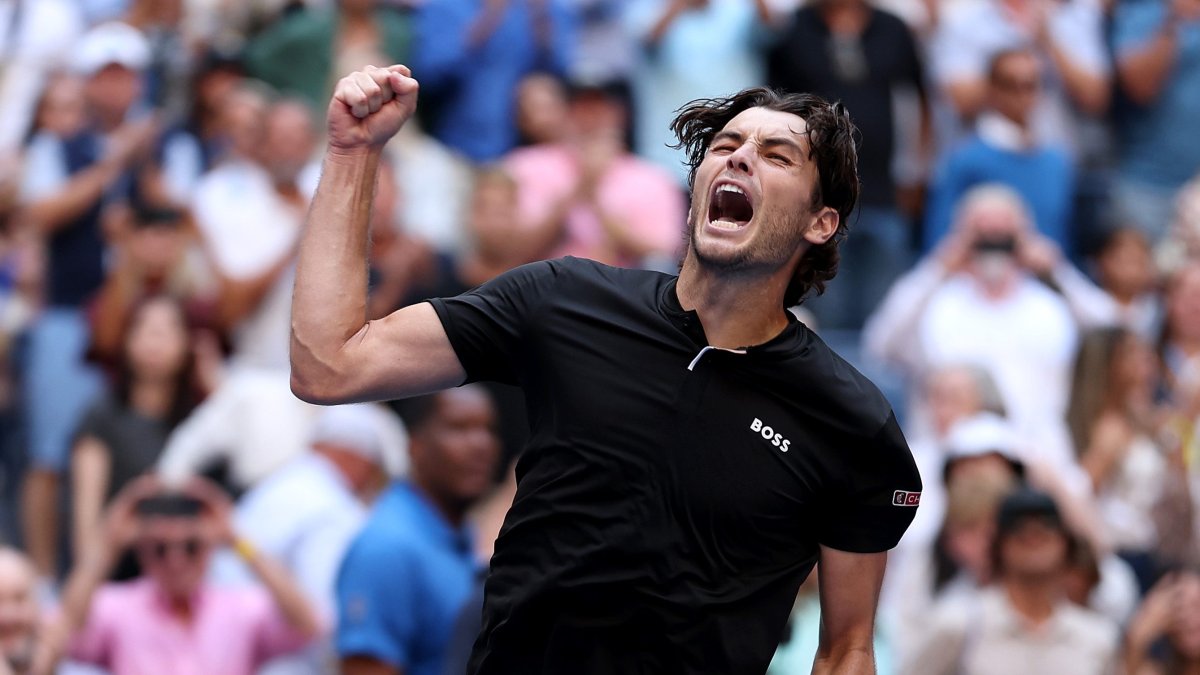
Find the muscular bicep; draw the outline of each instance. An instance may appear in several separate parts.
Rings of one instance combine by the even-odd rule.
[[[307,374],[301,378],[293,367],[292,383],[293,389],[302,399],[323,404],[402,398],[431,392],[461,384],[465,378],[465,372],[433,307],[427,303],[419,303],[396,311],[378,320],[369,321],[345,342],[334,357],[323,363],[298,338],[293,340],[293,366],[298,357],[317,362],[320,367],[307,369]]]
[[[874,620],[886,563],[886,552],[872,553],[852,553],[821,546],[818,568],[821,612],[821,628],[818,660],[826,659],[831,663],[845,663],[847,659],[871,660],[873,651]]]

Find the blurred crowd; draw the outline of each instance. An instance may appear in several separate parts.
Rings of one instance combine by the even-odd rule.
[[[689,186],[668,125],[679,105],[763,84],[844,101],[858,127],[862,194],[833,284],[792,311],[885,387],[903,425],[926,485],[915,523],[890,558],[876,635],[881,674],[1200,673],[1200,132],[1200,0],[0,0],[0,674],[461,673],[478,627],[483,575],[508,502],[527,426],[521,392],[498,385],[466,387],[409,401],[316,408],[291,396],[288,368],[290,298],[298,236],[320,173],[324,111],[337,78],[364,65],[409,64],[421,85],[419,114],[388,147],[372,210],[368,315],[378,317],[423,298],[458,294],[526,262],[568,254],[673,273],[684,245]],[[808,673],[819,630],[816,572],[800,593],[770,673]]]

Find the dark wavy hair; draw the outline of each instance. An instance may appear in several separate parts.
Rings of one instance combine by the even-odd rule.
[[[857,202],[860,186],[857,167],[856,128],[851,121],[847,110],[840,102],[830,103],[818,96],[806,93],[787,93],[764,87],[745,89],[727,98],[697,99],[680,108],[670,127],[679,140],[673,147],[686,151],[689,170],[688,187],[693,188],[697,169],[703,160],[715,135],[742,111],[757,107],[794,114],[806,120],[810,159],[816,163],[818,182],[813,194],[812,210],[828,205],[839,213],[839,225],[833,236],[824,244],[812,247],[801,259],[785,294],[785,307],[797,304],[812,292],[818,295],[824,292],[827,282],[836,275],[840,258],[838,247],[849,231],[849,217]]]

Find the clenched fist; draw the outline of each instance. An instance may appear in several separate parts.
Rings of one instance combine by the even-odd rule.
[[[346,76],[338,82],[328,109],[328,136],[331,150],[352,151],[382,147],[398,131],[415,111],[419,84],[411,76],[411,70],[402,64],[384,68],[370,66]]]

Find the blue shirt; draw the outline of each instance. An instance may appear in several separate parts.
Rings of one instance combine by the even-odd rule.
[[[530,8],[537,4],[529,0],[515,0],[507,4],[498,26],[484,42],[475,48],[468,44],[469,30],[484,10],[484,0],[438,0],[424,3],[417,18],[417,39],[413,71],[422,84],[422,96],[435,110],[430,131],[437,139],[476,162],[494,161],[517,145],[518,137],[515,121],[515,94],[519,81],[532,72],[543,69],[565,76],[574,40],[574,19],[563,0],[546,0],[548,35],[542,40],[536,33],[537,18]]]
[[[1025,151],[1012,151],[991,146],[975,135],[948,154],[933,179],[924,235],[924,251],[935,247],[951,228],[960,198],[973,187],[985,183],[999,183],[1009,186],[1021,195],[1030,211],[1037,231],[1053,240],[1065,251],[1070,249],[1070,224],[1074,174],[1071,161],[1065,149],[1051,146],[1036,147]]]
[[[1200,116],[1200,22],[1182,22],[1177,29],[1177,46],[1176,59],[1158,96],[1149,105],[1142,107],[1127,101],[1117,110],[1120,165],[1120,172],[1129,178],[1156,186],[1173,189],[1180,186],[1200,170],[1200,134],[1196,133],[1195,125]],[[1113,41],[1118,62],[1146,48],[1154,38],[1165,18],[1167,3],[1161,0],[1123,0],[1115,5],[1113,20]]]
[[[408,675],[440,675],[453,626],[471,593],[476,568],[468,529],[452,527],[411,484],[397,481],[376,501],[367,524],[351,545],[337,579],[338,622],[335,646],[340,657],[367,656],[402,669]]]

